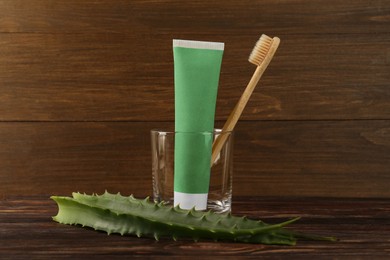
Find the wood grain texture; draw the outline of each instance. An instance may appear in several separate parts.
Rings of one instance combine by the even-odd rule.
[[[52,221],[51,217],[57,213],[57,205],[46,196],[32,197],[10,196],[0,199],[0,257],[7,259],[46,259],[61,258],[84,259],[88,258],[99,259],[114,259],[128,257],[183,259],[195,259],[204,258],[227,259],[225,257],[242,258],[305,259],[363,259],[367,258],[382,259],[388,258],[390,251],[389,236],[390,228],[390,211],[388,200],[372,199],[332,199],[272,198],[242,197],[235,202],[233,209],[235,215],[246,215],[251,218],[264,220],[270,223],[275,223],[298,216],[302,216],[301,220],[291,225],[290,228],[299,231],[324,235],[332,235],[340,238],[339,242],[325,242],[299,241],[296,246],[272,246],[236,243],[224,243],[205,241],[194,242],[186,240],[173,241],[168,239],[162,239],[157,242],[151,239],[128,236],[110,235],[90,229],[72,226],[61,225]]]
[[[236,166],[237,172],[236,185],[244,191],[266,195],[295,196],[323,196],[374,197],[389,196],[388,188],[390,183],[389,174],[390,164],[389,121],[352,121],[282,122],[259,122],[255,124],[242,125],[237,133],[241,141],[237,145],[243,149],[236,150],[237,161]]]
[[[390,122],[382,121],[289,121],[240,122],[237,128],[235,137],[233,194],[239,196],[298,196],[347,197],[390,197],[389,185],[390,153]],[[67,194],[73,191],[102,193],[106,188],[112,192],[119,192],[141,196],[148,196],[152,194],[150,138],[149,133],[150,129],[161,127],[167,129],[172,123],[154,122],[95,122],[23,123],[0,123],[0,142],[1,146],[0,159],[2,163],[0,170],[1,195],[12,194]]]
[[[323,34],[390,33],[390,28],[386,25],[389,20],[390,7],[386,1],[376,0],[368,2],[364,0],[344,1],[331,0],[324,4],[322,0],[307,1],[303,0],[261,1],[244,0],[239,2],[234,0],[220,1],[208,1],[198,0],[184,3],[180,1],[170,1],[117,0],[114,5],[111,1],[103,0],[85,0],[81,2],[76,0],[19,0],[1,0],[0,9],[5,11],[0,20],[0,32],[79,33],[83,31],[104,33],[108,32],[131,33],[141,30],[153,33],[162,32],[174,34],[189,33],[213,35],[221,37],[234,31],[244,34],[249,32],[253,33],[260,29],[266,33],[291,34],[300,33]]]
[[[217,106],[217,120],[220,127],[230,113],[255,69],[246,59],[261,33],[281,37],[281,46],[248,104],[237,127],[234,195],[284,196],[375,197],[390,198],[389,132],[390,126],[390,2],[381,0],[313,1],[304,0],[224,1],[183,1],[99,0],[0,0],[0,182],[2,187],[0,194],[41,194],[68,193],[72,191],[100,192],[105,189],[127,193],[139,192],[141,196],[151,195],[149,129],[172,125],[174,113],[172,38],[221,41],[226,43]]]
[[[217,259],[235,258],[348,259],[388,259],[390,254],[389,238],[390,157],[390,2],[379,0],[328,0],[242,0],[192,1],[150,0],[0,0],[0,259],[94,258],[111,259],[133,256],[146,258],[197,259],[201,257]],[[225,44],[217,106],[217,126],[221,127],[247,84],[255,68],[246,60],[261,33],[281,37],[281,45],[248,104],[236,128],[233,191],[233,212],[273,223],[297,216],[304,218],[292,227],[302,231],[336,236],[342,240],[336,243],[302,241],[296,247],[288,247],[222,243],[163,240],[159,242],[131,237],[111,236],[90,230],[56,224],[50,218],[57,213],[55,203],[48,199],[50,195],[69,195],[73,191],[101,193],[105,190],[144,197],[152,194],[149,130],[153,128],[173,127],[174,111],[172,39],[220,41]]]
[[[286,1],[282,2],[261,1],[252,8],[246,8],[253,3],[231,1],[215,2],[207,9],[201,0],[183,5],[179,2],[119,1],[114,5],[107,1],[31,1],[27,3],[20,1],[1,1],[0,10],[7,10],[0,21],[0,87],[0,120],[7,121],[19,120],[26,121],[145,120],[145,116],[154,121],[173,120],[173,75],[172,38],[179,38],[224,41],[226,46],[222,68],[217,114],[218,120],[224,120],[234,106],[255,69],[247,58],[260,34],[265,33],[282,38],[281,46],[244,113],[243,120],[275,119],[279,120],[312,119],[389,119],[390,77],[390,30],[386,23],[389,6],[380,1],[374,1],[368,6],[365,1],[330,2],[326,6],[317,1]],[[183,15],[184,9],[194,10],[193,16]]]
[[[0,83],[1,89],[0,100],[1,120],[75,121],[92,120],[146,120],[173,120],[174,111],[173,74],[171,39],[161,40],[159,45],[152,46],[131,36],[114,34],[106,35],[77,35],[8,34],[0,36],[0,69]],[[295,37],[289,36],[282,39],[282,44],[243,113],[242,119],[249,120],[274,119],[390,119],[390,90],[388,86],[390,65],[389,53],[390,35],[373,37],[351,36]],[[217,109],[217,119],[225,120],[244,90],[255,68],[246,59],[254,44],[253,39],[257,34],[245,39],[229,37],[231,42],[226,48],[222,69]],[[248,46],[242,47],[241,41],[249,42]]]

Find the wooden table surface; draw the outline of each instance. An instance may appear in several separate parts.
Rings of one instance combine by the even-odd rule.
[[[233,243],[225,243],[206,241],[194,242],[186,240],[174,241],[167,239],[156,241],[146,238],[138,238],[130,236],[110,235],[81,227],[62,225],[52,221],[51,217],[57,214],[57,205],[49,199],[49,196],[12,196],[0,198],[0,259],[44,259],[73,258],[94,259],[98,258],[109,259],[136,256],[144,258],[196,258],[213,256],[213,258],[240,257],[261,257],[295,259],[310,259],[314,257],[328,259],[388,259],[390,255],[390,205],[388,199],[349,199],[315,198],[282,198],[270,197],[266,198],[256,197],[251,198],[245,197],[234,198],[233,211],[234,215],[245,215],[271,223],[291,218],[297,216],[302,216],[301,220],[291,225],[290,228],[300,231],[335,236],[341,240],[337,242],[309,241],[298,241],[297,246],[279,246]]]

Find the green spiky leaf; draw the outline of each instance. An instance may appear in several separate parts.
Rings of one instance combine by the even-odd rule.
[[[73,225],[81,225],[110,233],[118,233],[122,235],[134,235],[140,237],[151,237],[158,240],[162,237],[169,237],[175,240],[182,238],[191,238],[196,241],[200,239],[209,239],[223,241],[229,241],[253,243],[272,244],[294,245],[299,237],[327,240],[333,240],[333,238],[315,237],[301,234],[285,229],[285,226],[297,220],[297,218],[278,224],[271,225],[260,221],[251,220],[245,217],[237,217],[227,213],[221,214],[191,210],[184,210],[179,208],[151,202],[148,198],[141,200],[137,199],[132,196],[126,197],[119,194],[111,194],[106,192],[102,195],[90,195],[75,193],[70,197],[53,196],[51,197],[58,205],[59,210],[57,215],[52,218],[59,223]]]

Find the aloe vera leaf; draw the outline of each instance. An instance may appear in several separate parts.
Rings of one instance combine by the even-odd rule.
[[[106,192],[102,195],[89,195],[77,193],[73,193],[73,198],[52,196],[52,199],[56,201],[59,207],[59,213],[52,219],[65,224],[79,224],[111,233],[132,234],[139,236],[150,236],[156,239],[162,236],[169,236],[176,240],[180,237],[189,237],[195,240],[202,238],[254,243],[295,245],[297,238],[316,240],[337,241],[332,237],[325,237],[310,235],[288,230],[283,227],[297,220],[297,218],[275,225],[270,225],[260,221],[251,220],[244,217],[236,217],[226,213],[220,214],[190,210],[183,210],[179,208],[150,202],[148,198],[144,200],[137,199],[132,196],[126,197]]]
[[[151,236],[157,239],[162,236],[169,236],[175,239],[179,237],[189,237],[195,239],[205,238],[217,240],[224,240],[255,243],[274,244],[284,244],[293,245],[296,241],[295,237],[280,231],[283,226],[289,224],[291,221],[275,225],[268,225],[262,222],[235,217],[227,214],[221,215],[209,212],[204,212],[188,211],[167,206],[157,205],[146,200],[138,200],[131,197],[126,197],[106,193],[101,196],[92,196],[77,194],[73,194],[74,198],[52,196],[52,199],[56,201],[59,207],[59,212],[53,219],[58,222],[66,224],[78,224],[105,231],[108,233],[133,234],[140,236]]]
[[[144,216],[149,216],[149,218],[161,218],[160,213],[165,211],[169,211],[169,218],[174,218],[171,220],[181,224],[184,218],[186,222],[189,218],[196,219],[202,218],[208,221],[201,222],[208,226],[207,222],[218,223],[219,226],[231,227],[233,222],[237,229],[251,229],[269,226],[263,222],[250,220],[245,217],[233,217],[230,213],[216,214],[210,211],[206,212],[192,210],[190,211],[181,209],[177,207],[172,210],[172,206],[167,206],[157,205],[149,201],[149,198],[142,200],[137,199],[132,196],[126,197],[119,194],[111,194],[106,192],[102,195],[89,195],[77,193],[72,193],[73,198],[78,201],[87,205],[110,209],[116,212],[136,214]],[[157,207],[160,207],[159,211],[155,212]]]
[[[59,213],[53,219],[60,223],[73,225],[76,224],[93,228],[97,230],[105,231],[109,234],[113,233],[128,234],[134,234],[140,237],[143,236],[153,237],[158,240],[162,236],[169,236],[175,239],[182,237],[191,237],[196,240],[202,238],[217,240],[236,241],[249,242],[248,235],[235,237],[234,234],[229,233],[216,229],[212,229],[208,230],[203,228],[195,228],[177,225],[170,223],[151,221],[138,216],[127,214],[119,214],[107,209],[89,206],[81,203],[71,198],[65,197],[54,197],[51,197],[59,204]],[[280,238],[275,239],[268,234],[265,234],[264,240],[257,243],[266,243],[281,244]],[[294,244],[294,241],[283,241],[283,244]]]
[[[165,206],[160,205],[150,202],[148,198],[142,200],[136,199],[132,196],[126,197],[119,194],[121,193],[113,194],[106,192],[102,195],[89,195],[77,193],[72,194],[74,199],[82,203],[92,206],[106,208],[118,213],[133,214],[140,215],[153,221],[169,221],[183,225],[189,225],[195,228],[209,228],[219,229],[217,228],[228,229],[228,233],[235,232],[238,236],[242,231],[246,236],[248,232],[252,235],[265,233],[266,232],[274,234],[284,226],[294,222],[300,218],[296,218],[276,225],[270,225],[260,221],[251,220],[245,217],[237,217],[233,216],[229,213],[221,214],[217,214],[210,211],[206,212],[191,210],[190,211],[181,209],[179,207]],[[288,230],[284,230],[280,235],[285,237],[290,235]]]

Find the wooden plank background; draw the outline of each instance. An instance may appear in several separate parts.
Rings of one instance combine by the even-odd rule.
[[[68,194],[73,191],[97,192],[108,191],[142,196],[151,195],[151,173],[149,129],[172,127],[174,115],[172,38],[226,42],[217,107],[217,126],[222,126],[256,68],[246,60],[261,33],[282,38],[280,48],[251,99],[237,127],[235,153],[234,195],[358,197],[390,197],[390,2],[377,0],[315,1],[306,0],[260,1],[184,1],[84,0],[0,0],[0,196],[11,194]]]

